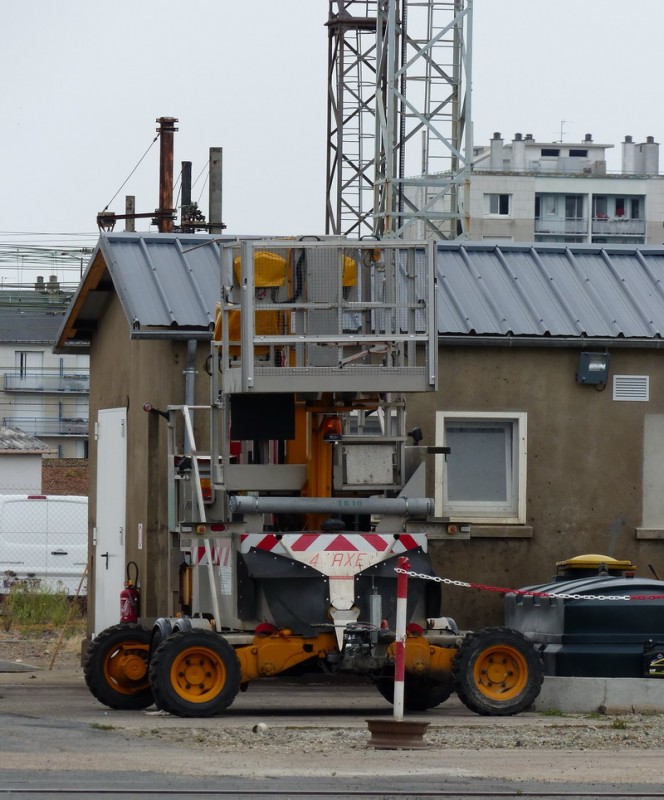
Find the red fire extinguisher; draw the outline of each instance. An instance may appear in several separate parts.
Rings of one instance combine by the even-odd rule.
[[[121,615],[120,622],[125,623],[134,623],[138,621],[140,606],[140,594],[136,586],[138,579],[138,567],[135,561],[129,561],[126,570],[127,579],[124,583],[124,588],[121,592],[120,597],[120,605]],[[133,564],[134,570],[134,580],[130,580],[130,568]]]

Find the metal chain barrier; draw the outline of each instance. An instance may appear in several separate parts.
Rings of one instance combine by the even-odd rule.
[[[394,572],[405,574],[412,578],[428,580],[447,585],[464,588],[516,595],[538,597],[547,597],[563,599],[580,600],[590,599],[595,600],[610,601],[625,600],[629,601],[634,600],[659,600],[664,599],[664,594],[640,595],[587,595],[552,592],[545,592],[529,590],[523,590],[494,586],[484,584],[454,580],[415,572],[396,567]]]

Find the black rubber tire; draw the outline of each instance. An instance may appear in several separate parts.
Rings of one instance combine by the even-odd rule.
[[[440,682],[427,677],[419,677],[406,673],[404,680],[404,710],[412,712],[421,712],[438,706],[448,699],[454,691],[452,683]],[[394,703],[394,676],[392,671],[376,679],[376,686],[380,694],[390,703]]]
[[[543,666],[540,656],[530,641],[520,631],[496,626],[468,634],[460,646],[453,664],[454,689],[461,700],[470,710],[482,715],[508,716],[518,713],[530,707],[540,692],[543,679]]]
[[[106,629],[93,639],[87,651],[84,661],[84,677],[89,690],[100,702],[113,709],[134,710],[147,708],[154,703],[148,676],[149,652],[151,633],[138,624],[132,623],[122,623]]]
[[[218,715],[233,702],[240,688],[241,670],[237,656],[231,645],[213,630],[194,629],[175,633],[163,641],[155,651],[150,664],[150,682],[155,702],[159,709],[181,717],[208,717]]]
[[[150,652],[150,660],[159,646],[168,636],[172,635],[173,631],[172,625],[169,618],[158,618],[155,622],[151,631]]]

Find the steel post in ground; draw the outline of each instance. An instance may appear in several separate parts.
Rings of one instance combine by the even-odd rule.
[[[401,571],[397,573],[396,636],[395,649],[394,698],[393,705],[394,719],[399,721],[403,720],[404,708],[405,653],[406,632],[408,576],[406,571],[410,570],[410,564],[406,556],[401,556],[398,560],[398,566]]]

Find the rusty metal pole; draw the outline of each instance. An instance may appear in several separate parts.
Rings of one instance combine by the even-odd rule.
[[[159,233],[171,233],[173,229],[173,174],[174,152],[174,133],[178,130],[174,124],[179,120],[171,117],[161,117],[156,120],[159,124],[158,131],[160,135],[160,167],[159,190],[159,207],[157,211],[157,221]]]

